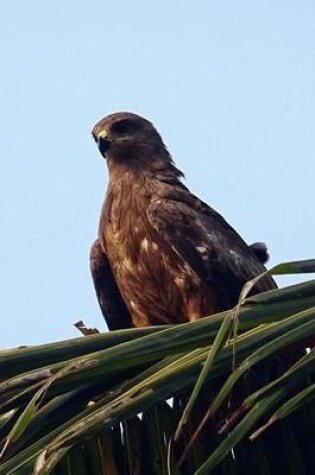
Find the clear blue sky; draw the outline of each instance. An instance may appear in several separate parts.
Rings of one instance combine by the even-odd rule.
[[[99,212],[108,180],[105,165],[91,138],[90,131],[97,120],[113,111],[128,110],[142,114],[153,121],[163,136],[178,166],[186,173],[188,187],[222,213],[247,241],[266,240],[272,256],[271,264],[314,256],[315,216],[314,208],[315,154],[314,111],[315,107],[315,4],[313,0],[216,1],[161,0],[157,1],[53,0],[3,1],[0,20],[1,42],[0,48],[1,150],[0,180],[1,188],[0,283],[1,347],[52,341],[79,335],[71,324],[80,319],[90,326],[106,329],[97,305],[89,273],[88,261],[89,247],[96,236]]]

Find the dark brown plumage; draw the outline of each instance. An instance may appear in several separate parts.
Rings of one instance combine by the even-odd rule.
[[[159,134],[150,122],[137,115],[123,112],[110,115],[99,122],[93,129],[93,136],[107,162],[109,173],[109,182],[100,220],[99,237],[91,249],[91,268],[97,295],[102,312],[110,329],[191,321],[235,306],[244,283],[265,270],[262,263],[267,257],[266,247],[262,244],[248,246],[218,213],[193,195],[181,182],[183,175],[176,167]],[[268,276],[258,282],[254,290],[255,293],[275,288],[274,280]]]

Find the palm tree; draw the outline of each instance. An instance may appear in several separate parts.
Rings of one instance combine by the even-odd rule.
[[[116,475],[125,474],[197,474],[313,474],[315,445],[315,414],[314,351],[302,349],[313,345],[315,330],[315,280],[246,298],[253,281],[243,289],[239,303],[234,309],[189,324],[117,331],[103,334],[94,334],[70,340],[0,352],[0,427],[1,449],[0,474],[97,474]],[[272,269],[271,273],[315,272],[315,259],[279,265]]]

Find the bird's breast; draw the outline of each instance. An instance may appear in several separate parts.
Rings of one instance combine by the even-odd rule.
[[[164,241],[163,236],[153,231],[141,213],[135,216],[131,212],[126,214],[125,219],[121,221],[122,226],[112,222],[107,223],[105,235],[106,250],[114,276],[124,300],[131,314],[134,326],[144,326],[173,323],[181,323],[198,319],[217,310],[215,300],[211,295],[210,290],[172,248]]]
[[[131,188],[126,182],[123,186],[118,186],[114,189],[110,189],[105,201],[101,215],[100,230],[100,240],[108,257],[113,273],[121,294],[131,314],[135,326],[143,326],[167,323],[178,323],[190,321],[212,313],[217,310],[216,300],[207,286],[164,238],[163,234],[151,226],[147,216],[147,210],[151,203],[152,189],[144,183],[134,184]]]

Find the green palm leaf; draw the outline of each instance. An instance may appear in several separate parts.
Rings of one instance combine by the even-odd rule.
[[[187,324],[153,328],[125,330],[91,336],[40,346],[0,352],[0,429],[1,447],[0,474],[71,474],[180,474],[289,473],[292,467],[301,475],[309,473],[311,460],[315,448],[314,375],[314,352],[305,353],[304,348],[315,343],[315,280],[248,298],[246,296],[253,282],[246,285],[236,309]],[[272,273],[315,272],[315,260],[281,264],[272,269]],[[237,330],[231,337],[231,325],[237,321]],[[280,473],[278,457],[282,463]]]

